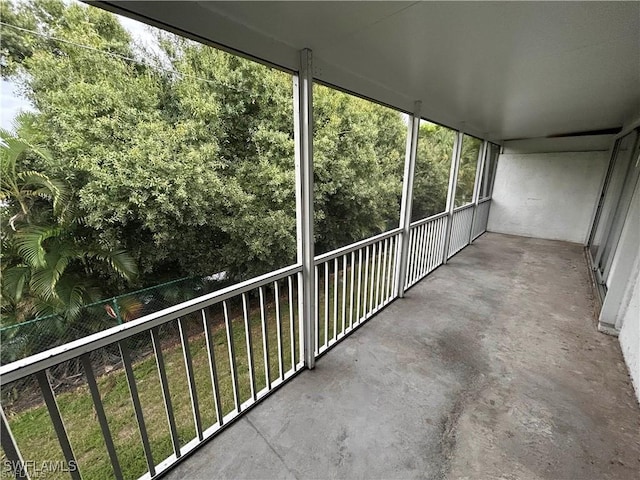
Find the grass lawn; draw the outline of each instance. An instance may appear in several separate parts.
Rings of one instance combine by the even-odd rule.
[[[56,398],[82,475],[89,479],[111,479],[113,473],[89,390],[85,383],[80,387],[56,394]],[[119,367],[98,376],[97,381],[124,478],[137,478],[148,471],[124,371]],[[133,369],[155,464],[171,455],[173,451],[155,357],[151,345],[149,332],[144,332],[130,339],[128,345],[134,357]],[[376,297],[378,283],[362,282],[357,299],[359,263],[353,265],[355,285],[351,284],[351,267],[347,265],[346,282],[341,258],[336,269],[332,260],[326,278],[323,267],[319,269],[318,301],[319,337],[320,347],[342,330],[342,315],[344,299],[345,325],[349,327],[349,312],[360,304],[360,313],[369,309],[371,294]],[[162,349],[180,444],[184,445],[196,436],[182,347],[179,340],[177,321],[167,323],[161,328]],[[64,460],[46,406],[38,405],[22,411],[8,413],[9,423],[24,459],[34,462]],[[200,413],[204,430],[217,422],[207,351],[201,316],[198,312],[183,320],[188,332]],[[235,409],[226,329],[222,314],[222,304],[206,309],[211,322],[222,414],[226,415]],[[240,296],[227,301],[234,345],[240,402],[251,399],[251,389],[245,327]],[[296,289],[294,276],[293,310],[294,314],[294,353],[291,347],[290,301],[286,282],[280,282],[280,329],[282,341],[282,373],[293,369],[292,352],[298,362],[300,351]],[[249,298],[249,319],[256,390],[263,389],[267,385],[259,297],[255,295]],[[277,314],[274,290],[265,288],[267,353],[271,382],[280,376]],[[367,266],[363,255],[362,276],[368,266],[371,281],[374,257]],[[45,478],[68,478],[68,473],[50,472]],[[93,363],[96,372],[101,372],[100,355],[95,355]],[[384,301],[384,289],[380,281],[380,302]],[[3,468],[1,478],[10,478]],[[329,280],[326,290],[324,278]],[[325,310],[328,316],[325,328]],[[359,318],[354,312],[353,321]]]

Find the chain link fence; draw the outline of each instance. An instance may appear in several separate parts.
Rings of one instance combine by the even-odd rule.
[[[51,315],[37,318],[17,324],[0,327],[0,363],[4,365],[141,317],[220,289],[229,284],[224,274],[217,274],[208,277],[184,278],[100,301],[83,307],[80,314],[70,320],[61,315]],[[40,405],[42,398],[34,378],[28,377],[3,388],[1,394],[2,407],[9,412],[22,411]],[[48,369],[47,374],[56,393],[73,390],[82,386],[83,380],[82,369],[77,359]],[[92,360],[99,375],[121,367],[121,361],[117,346],[107,346],[94,354]],[[151,352],[150,339],[146,337],[128,341],[134,359],[143,358]],[[162,337],[173,337],[177,332],[175,325],[165,325],[161,330]]]
[[[68,320],[62,315],[51,315],[15,324],[0,327],[0,364],[4,365],[86,336],[158,311],[216,290],[225,285],[225,274],[219,274],[202,278],[184,278],[100,301],[83,307],[80,314],[72,320]]]

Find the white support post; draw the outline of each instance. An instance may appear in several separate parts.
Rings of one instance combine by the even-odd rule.
[[[474,227],[477,220],[477,213],[479,201],[481,194],[480,187],[481,189],[484,167],[486,162],[489,143],[485,139],[479,152],[479,153],[475,177],[474,188],[472,199],[474,206],[471,226],[468,243],[471,244],[474,236]]]
[[[493,147],[489,144],[488,144],[486,153],[485,158],[485,164],[483,168],[483,174],[484,180],[482,184],[483,190],[481,194],[483,198],[490,196],[490,187],[491,179],[488,177],[491,171],[490,164],[488,166],[487,163],[491,162],[491,157],[493,153]]]
[[[412,211],[413,185],[415,170],[416,156],[420,122],[420,114],[421,102],[416,100],[415,105],[414,112],[408,125],[403,184],[402,198],[399,229],[402,228],[400,247],[398,251],[398,263],[399,267],[396,273],[396,278],[397,296],[403,299],[405,291],[405,280],[406,276],[409,252],[409,240]]]
[[[302,291],[298,295],[299,315],[302,321],[301,336],[304,363],[307,368],[313,369],[315,365],[314,345],[315,341],[315,309],[314,243],[313,140],[313,132],[312,87],[313,83],[312,66],[312,53],[310,49],[305,49],[300,52],[300,66],[299,75],[294,78],[294,125],[295,147],[296,195],[297,241],[297,262],[302,265],[302,282],[298,283],[302,286]]]
[[[446,207],[447,219],[447,223],[445,241],[442,264],[446,264],[448,259],[449,247],[451,235],[453,216],[453,211],[455,207],[455,197],[457,185],[457,180],[459,168],[463,137],[463,133],[459,131],[456,133],[456,137],[452,154],[448,192]]]

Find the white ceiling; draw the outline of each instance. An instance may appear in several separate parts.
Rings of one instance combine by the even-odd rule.
[[[640,2],[314,2],[173,2],[117,1],[98,3],[111,10],[208,41],[295,71],[298,67],[299,49],[310,48],[313,52],[315,77],[323,81],[411,112],[415,100],[423,101],[422,116],[494,140],[529,138],[619,127],[640,115]]]

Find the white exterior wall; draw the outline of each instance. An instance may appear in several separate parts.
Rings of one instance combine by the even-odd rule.
[[[627,305],[626,310],[621,318],[623,324],[619,334],[619,339],[624,358],[629,371],[638,401],[640,402],[640,270],[638,270],[631,289],[631,296]]]
[[[494,187],[492,205],[487,229],[494,232],[580,243],[586,243],[590,226],[609,158],[609,151],[578,152],[503,153],[499,158]]]
[[[615,254],[609,279],[609,287],[600,314],[600,327],[609,331],[619,331],[619,339],[623,355],[631,377],[637,397],[640,403],[640,185],[635,190]]]

